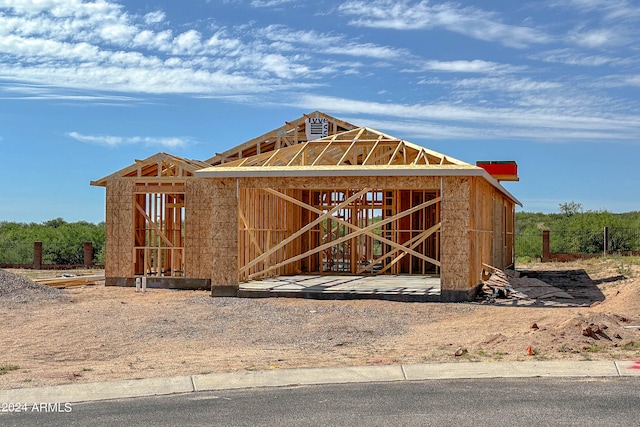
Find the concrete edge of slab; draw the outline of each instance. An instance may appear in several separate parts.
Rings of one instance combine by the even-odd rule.
[[[441,363],[437,364],[366,366],[336,368],[305,368],[206,374],[200,375],[142,379],[110,382],[74,384],[35,388],[0,390],[0,403],[69,403],[194,392],[252,388],[331,384],[457,379],[523,378],[536,377],[607,377],[640,376],[640,361],[544,361],[538,362]]]

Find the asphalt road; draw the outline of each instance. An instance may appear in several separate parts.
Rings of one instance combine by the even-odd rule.
[[[637,378],[614,377],[610,378],[542,378],[508,379],[441,380],[272,388],[211,392],[70,404],[48,409],[60,412],[35,411],[31,403],[27,404],[28,411],[16,413],[0,413],[0,426],[200,426],[383,426],[640,426],[640,384]]]

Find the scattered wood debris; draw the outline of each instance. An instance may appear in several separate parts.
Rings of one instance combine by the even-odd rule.
[[[541,280],[535,278],[521,277],[518,271],[512,270],[502,270],[487,264],[482,263],[486,273],[482,275],[489,278],[483,281],[483,290],[487,299],[497,299],[538,300],[551,298],[574,299],[570,294]]]
[[[60,277],[48,278],[34,279],[33,282],[51,287],[60,288],[88,285],[96,285],[105,280],[105,275],[82,275],[64,274]]]

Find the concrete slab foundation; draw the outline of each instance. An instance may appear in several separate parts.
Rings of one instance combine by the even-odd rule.
[[[170,289],[193,290],[207,290],[211,289],[211,281],[207,279],[196,279],[176,277],[147,277],[147,288]],[[135,282],[136,278],[105,278],[105,286],[135,287],[136,283]]]
[[[264,280],[244,282],[239,285],[238,297],[288,297],[341,300],[350,299],[377,299],[412,302],[440,301],[440,278],[436,276],[399,275],[377,276],[328,276],[297,275],[293,276],[281,276]]]

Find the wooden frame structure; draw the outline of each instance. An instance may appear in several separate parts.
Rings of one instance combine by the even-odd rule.
[[[502,268],[512,265],[516,199],[484,169],[369,128],[360,128],[317,111],[217,155],[203,162],[160,153],[92,183],[107,188],[107,284],[133,286],[133,278],[142,275],[157,279],[160,286],[195,288],[210,286],[214,295],[235,294],[241,281],[290,274],[433,274],[441,276],[442,300],[465,300],[473,297],[481,280],[483,263]]]
[[[117,212],[109,205],[107,211],[107,241],[112,243],[107,248],[107,259],[122,258],[121,252],[128,251],[126,259],[130,260],[130,265],[108,262],[105,267],[107,277],[113,277],[113,267],[118,265],[118,270],[127,272],[126,277],[148,276],[155,277],[183,277],[185,268],[184,256],[185,231],[185,185],[188,178],[193,177],[194,172],[209,165],[201,161],[185,159],[165,153],[159,153],[142,160],[136,160],[134,164],[90,184],[107,187],[108,198],[118,198]],[[132,230],[133,241],[125,242],[128,229]],[[122,184],[128,184],[126,190]],[[113,245],[118,241],[122,245]]]
[[[204,162],[214,165],[224,164],[236,160],[258,155],[291,146],[294,146],[309,140],[307,137],[306,126],[307,121],[316,121],[325,123],[326,127],[326,133],[331,134],[335,134],[355,128],[356,126],[318,111],[315,111],[290,122],[286,122],[284,126],[252,139],[222,153],[218,153]]]
[[[418,274],[437,273],[440,266],[437,241],[441,224],[438,220],[439,199],[437,190],[381,190],[366,188],[357,191],[352,189],[312,190],[277,190],[269,188],[241,189],[239,200],[240,225],[239,230],[239,281],[285,274],[315,273],[382,274],[388,272],[395,274]]]

